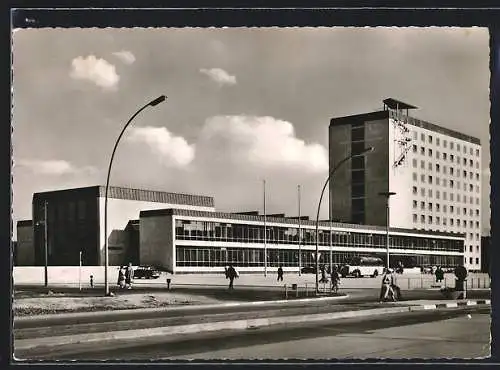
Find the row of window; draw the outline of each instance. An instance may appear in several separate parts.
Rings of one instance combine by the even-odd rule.
[[[476,181],[480,181],[480,176],[478,172],[474,172],[465,170],[460,171],[458,167],[457,168],[450,166],[444,165],[440,163],[431,162],[427,162],[427,167],[428,171],[434,171],[437,173],[442,173],[446,175],[456,176],[458,178],[462,177],[466,178],[468,173],[470,180],[476,179]],[[417,169],[418,165],[418,161],[415,157],[412,160],[412,167]],[[424,160],[420,160],[420,169],[425,170],[426,166],[425,167],[426,162]],[[479,164],[475,167],[479,168]]]
[[[472,265],[474,260],[473,257],[469,257],[469,264]],[[478,265],[480,264],[479,259],[480,258],[475,258],[475,264]],[[464,263],[467,263],[467,259],[465,256],[464,261]]]
[[[479,161],[475,161],[472,159],[464,157],[456,156],[454,154],[450,154],[443,152],[435,151],[435,159],[441,159],[445,161],[449,160],[450,163],[454,163],[458,164],[462,163],[463,166],[467,166],[467,163],[471,169],[475,165],[476,169],[480,168],[479,167]],[[412,149],[413,153],[418,154],[425,156],[427,152],[427,155],[427,156],[432,158],[434,154],[433,149],[427,147],[427,151],[425,147],[421,146],[419,151],[417,145],[413,144]]]
[[[469,253],[473,253],[473,246],[471,245],[469,245]],[[479,247],[480,246],[476,245],[476,253],[479,253]]]
[[[428,214],[426,223],[426,215],[420,215],[420,223],[425,224],[425,223],[430,224],[440,225],[447,226],[447,217],[434,216]],[[457,218],[455,224],[455,220],[453,218],[449,218],[449,226],[455,226],[459,227],[461,226],[465,228],[469,225],[469,228],[474,228],[474,224],[477,229],[479,228],[479,221],[471,221],[467,224],[467,220],[461,220]],[[415,223],[419,222],[418,214],[413,214],[413,222]]]
[[[234,224],[205,221],[176,220],[176,240],[183,240],[221,241],[251,243],[264,243],[264,227],[259,225]],[[332,231],[331,239],[329,230],[319,230],[318,237],[318,244],[327,246],[331,244],[337,246],[386,248],[386,236],[382,234]],[[400,248],[414,250],[438,250],[463,252],[463,241],[457,240],[426,237],[402,236],[390,236],[390,243],[393,248]],[[295,227],[288,227],[266,226],[266,242],[272,244],[299,244],[299,229]],[[314,245],[316,240],[315,229],[300,229],[300,243],[307,245]]]
[[[412,176],[414,181],[418,181],[418,176],[417,172],[413,172]],[[425,174],[421,174],[420,178],[422,182],[426,182],[426,176]],[[469,180],[474,180],[474,174],[473,172],[469,172]],[[436,164],[435,167],[437,173],[440,173],[440,168],[441,168],[439,164]],[[467,171],[464,170],[462,173],[464,179],[467,179]],[[428,174],[428,180],[431,184],[432,182],[432,177],[433,175]],[[479,173],[475,173],[476,182],[477,181],[479,181],[480,177],[479,178]],[[450,167],[450,175],[454,175],[455,171],[454,173],[453,167]],[[456,171],[457,176],[455,177],[460,178],[460,174],[459,171]],[[439,177],[436,177],[436,182],[439,186]],[[446,170],[445,172],[446,166],[443,167],[443,173],[446,174]],[[445,179],[443,179],[443,182],[445,182]],[[424,162],[424,166],[425,168],[425,164]]]
[[[475,152],[473,147],[467,147],[464,143],[461,147],[461,144],[450,141],[449,144],[449,150],[455,150],[455,147],[457,152],[463,151],[463,154],[467,154],[467,150],[471,156],[475,154],[478,158],[480,154],[480,150],[476,147]],[[433,144],[433,135],[427,135],[427,139],[425,134],[421,132],[420,137],[420,141],[426,143]],[[448,141],[444,138],[442,144],[443,148],[448,148]],[[436,146],[440,146],[441,142],[439,137],[437,137],[435,142]],[[416,141],[419,135],[415,130],[413,133],[413,137]]]
[[[449,201],[463,202],[463,203],[467,204],[467,196],[462,194],[462,197],[459,193],[453,194],[455,193],[449,193]],[[420,196],[425,197],[427,193],[428,198],[432,198],[434,193],[433,189],[427,189],[427,192],[424,187],[420,187]],[[435,190],[436,199],[441,199],[441,193],[443,200],[448,200],[448,193],[443,191],[442,194],[440,190]],[[479,197],[475,197],[469,196],[468,201],[469,199],[469,204],[474,204],[479,205],[480,203]],[[412,186],[412,191],[413,195],[418,195],[418,190],[417,186]]]
[[[468,209],[465,207],[460,208],[459,206],[449,205],[449,211],[452,215],[456,212],[457,215],[463,214],[465,216],[469,215],[470,218],[474,216],[479,217],[480,213],[479,209],[471,209],[473,208]],[[440,203],[427,202],[427,208],[426,206],[426,202],[420,200],[420,209],[423,210],[427,209],[429,211],[433,211],[447,213],[448,211],[448,204],[443,204],[442,208]],[[413,200],[413,209],[417,209],[418,204],[417,200]]]
[[[258,266],[263,267],[265,262],[263,249],[239,248],[178,246],[176,249],[176,265],[180,267],[186,266],[195,267],[211,267],[226,266],[230,264],[237,267],[253,267]],[[390,265],[394,266],[401,261],[405,267],[409,267],[435,265],[439,265],[445,267],[454,267],[459,265],[462,260],[462,256],[428,255],[406,255],[390,254]],[[268,267],[299,267],[299,254],[298,250],[267,249],[267,254],[266,263]],[[336,251],[332,253],[332,264],[342,264],[347,263],[355,257],[374,255],[354,252],[338,252]],[[309,266],[315,264],[315,253],[311,251],[301,251],[300,266]],[[330,253],[320,253],[319,260],[319,264],[330,264]],[[381,253],[379,257],[385,257]]]
[[[434,177],[431,175],[420,174],[420,182],[424,184],[427,183],[431,185],[435,183],[435,185],[440,186],[447,187],[447,183],[451,189],[456,188],[454,189],[460,190],[460,185],[461,185],[460,181],[455,181],[451,179],[442,179],[438,177]],[[469,184],[463,181],[463,191],[474,192],[479,193],[480,189],[479,185]],[[417,173],[413,173],[413,181],[417,182],[418,178]]]

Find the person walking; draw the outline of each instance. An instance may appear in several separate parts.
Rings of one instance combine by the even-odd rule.
[[[237,271],[235,269],[232,265],[230,265],[227,270],[227,277],[229,280],[229,290],[233,290],[234,288],[234,279],[239,276],[238,275]]]
[[[380,293],[379,300],[380,303],[387,300],[389,297],[389,294],[394,302],[395,301],[395,297],[393,288],[392,287],[393,283],[394,283],[391,269],[387,269],[384,274],[382,278],[382,284]]]
[[[280,265],[277,271],[278,276],[277,277],[277,281],[283,281],[283,274],[284,274],[283,270],[282,265]]]
[[[442,282],[442,281],[444,277],[444,272],[441,267],[440,265],[436,270],[435,274],[436,278],[436,282],[438,283]]]
[[[331,288],[333,292],[337,294],[340,281],[340,276],[337,265],[334,265],[331,272]]]
[[[132,289],[133,273],[132,263],[129,263],[125,271],[125,283],[127,287],[127,289]]]
[[[120,289],[124,289],[126,284],[125,281],[126,281],[125,276],[125,268],[124,266],[120,266],[118,274],[118,279],[117,283]]]

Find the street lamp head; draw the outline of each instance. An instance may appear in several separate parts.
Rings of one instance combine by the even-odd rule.
[[[149,103],[150,104],[148,105],[153,107],[165,101],[167,97],[164,95],[162,95],[160,96]]]
[[[391,192],[389,191],[387,192],[379,192],[379,195],[389,197],[397,194],[395,192]]]
[[[374,151],[374,147],[370,147],[366,148],[359,153],[352,155],[352,157],[358,157],[363,156],[373,151]]]

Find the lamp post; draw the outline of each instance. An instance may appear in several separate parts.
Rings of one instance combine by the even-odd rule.
[[[390,209],[389,205],[390,197],[396,194],[397,193],[393,192],[388,191],[386,192],[380,192],[379,195],[386,197],[386,271],[388,271],[390,266],[389,265],[389,258],[390,254],[389,250],[390,246],[389,234],[390,224]]]
[[[47,209],[48,203],[46,200],[44,203],[44,286],[48,288],[48,211]]]
[[[162,95],[157,98],[147,103],[134,113],[125,125],[122,130],[114,146],[109,164],[107,175],[106,185],[105,192],[105,199],[104,222],[104,235],[105,239],[104,243],[104,250],[105,254],[104,258],[105,266],[105,295],[108,296],[110,295],[109,289],[108,274],[108,247],[107,224],[107,211],[109,183],[112,164],[116,150],[120,140],[124,133],[126,129],[137,115],[141,112],[148,107],[154,107],[159,104],[165,101],[167,97],[164,95]]]
[[[328,183],[333,176],[336,171],[346,162],[350,160],[355,157],[363,156],[368,153],[373,151],[374,149],[373,147],[369,147],[360,152],[356,154],[352,154],[338,162],[338,163],[329,174],[322,189],[319,201],[317,210],[315,239],[316,245],[315,252],[316,262],[316,276],[315,283],[316,293],[319,293],[319,279],[318,275],[319,271],[319,257],[318,259],[319,251],[319,232],[318,228],[319,224],[319,216],[321,203],[324,193],[326,187]]]

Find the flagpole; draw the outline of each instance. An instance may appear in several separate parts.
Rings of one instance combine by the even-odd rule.
[[[263,198],[264,218],[264,276],[268,277],[267,276],[267,231],[266,202],[266,180],[263,180]]]

